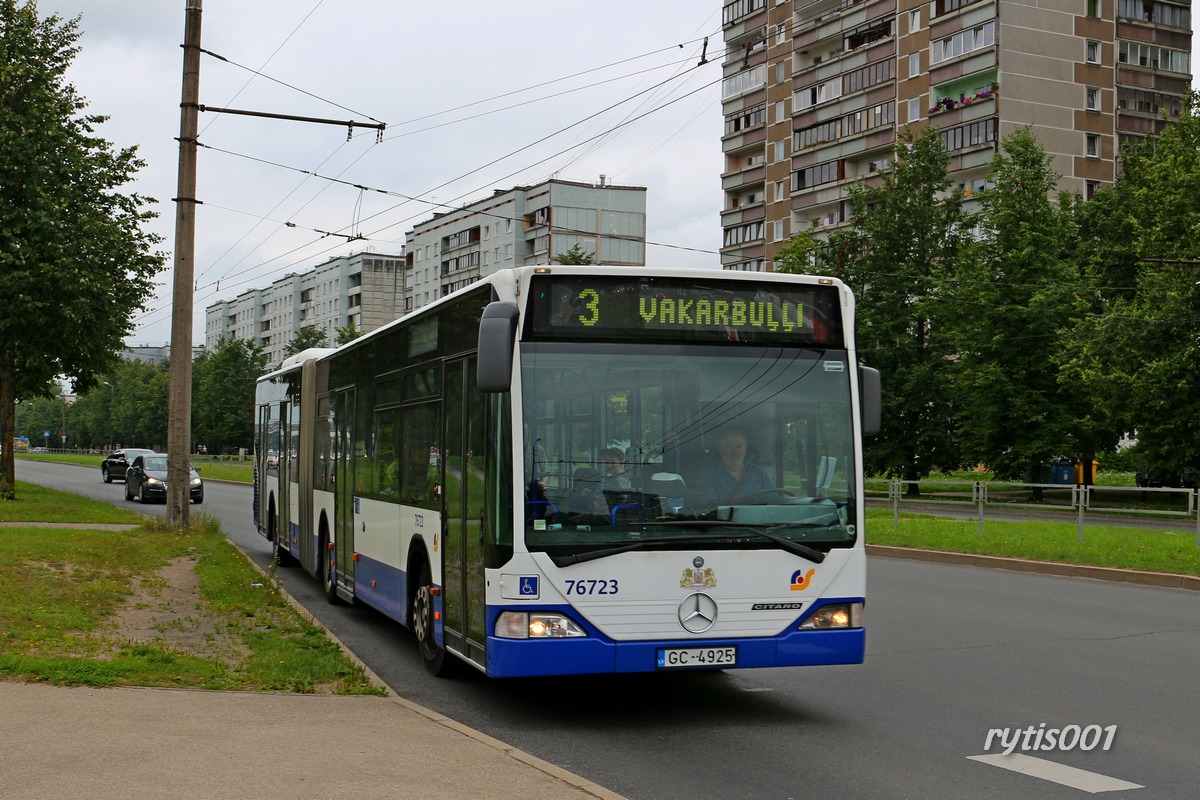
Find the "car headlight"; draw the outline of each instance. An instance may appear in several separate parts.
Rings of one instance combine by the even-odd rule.
[[[800,630],[863,628],[863,603],[836,603],[822,606],[815,611],[799,626]]]
[[[574,622],[563,614],[552,612],[505,611],[500,614],[495,623],[494,632],[497,637],[511,639],[584,637],[586,633]]]
[[[199,477],[195,477],[191,479],[191,486],[197,486],[201,485],[201,480]]]
[[[146,483],[154,486],[163,485],[163,482],[156,478],[148,477]]]

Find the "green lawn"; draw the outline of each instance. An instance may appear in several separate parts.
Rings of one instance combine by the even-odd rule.
[[[893,527],[893,511],[886,509],[868,509],[866,541],[872,544],[956,552],[1193,575],[1200,575],[1200,549],[1197,545],[1194,521],[1182,521],[1178,532],[1086,524],[1084,531],[1084,542],[1078,542],[1079,528],[1077,522],[1016,522],[986,520],[981,535],[977,520],[955,520],[911,513],[901,513],[898,527]]]
[[[137,526],[124,531],[7,525],[0,527],[0,677],[65,684],[150,686],[210,689],[383,694],[319,627],[303,618],[281,595],[274,580],[261,574],[227,539],[214,518],[194,513],[192,530],[184,532],[108,504],[17,482],[17,501],[0,501],[0,522],[129,522]],[[153,632],[132,636],[122,623],[132,611],[165,609]],[[168,582],[161,571],[170,564],[195,575],[192,581]],[[191,595],[180,589],[185,582],[195,587]]]
[[[223,480],[247,483],[253,483],[253,468],[250,460],[238,461],[237,459],[209,456],[194,456],[192,462],[204,479]],[[55,454],[31,454],[16,454],[18,461],[22,460],[41,461],[76,464],[95,467],[98,471],[105,455],[77,454],[73,453]]]

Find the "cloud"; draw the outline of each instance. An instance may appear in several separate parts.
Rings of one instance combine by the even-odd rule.
[[[647,248],[650,263],[717,266],[721,208],[720,8],[687,0],[615,0],[601,5],[559,0],[406,4],[382,0],[206,0],[203,13],[203,47],[227,60],[205,55],[201,64],[201,103],[212,106],[388,124],[383,143],[376,143],[374,132],[358,128],[349,142],[345,127],[202,113],[197,190],[195,341],[203,342],[204,307],[356,248],[398,252],[405,231],[443,205],[468,203],[499,189],[551,177],[646,186],[649,240],[678,246]],[[112,115],[100,133],[120,146],[137,144],[147,165],[134,188],[161,201],[156,229],[171,247],[174,234],[184,3],[131,0],[57,0],[55,10],[66,18],[82,12],[83,48],[69,76],[95,113]],[[135,343],[160,343],[169,340],[170,275],[151,313],[139,320]],[[709,64],[697,67],[702,37],[710,35]],[[333,233],[359,233],[372,239],[350,245]]]

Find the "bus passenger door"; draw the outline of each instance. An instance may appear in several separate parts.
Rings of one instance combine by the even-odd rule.
[[[353,455],[354,431],[355,389],[337,391],[332,398],[334,413],[335,434],[333,438],[333,476],[335,484],[335,541],[334,556],[336,567],[336,579],[338,587],[346,590],[346,596],[351,598],[354,585],[354,563],[352,558],[354,551],[353,509],[354,495]]]
[[[485,602],[483,521],[484,513],[485,418],[486,398],[475,389],[476,357],[449,362],[446,367],[444,456],[442,481],[444,502],[444,570],[443,601],[445,646],[481,666],[485,666]]]

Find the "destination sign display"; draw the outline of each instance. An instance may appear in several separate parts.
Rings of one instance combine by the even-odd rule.
[[[789,285],[750,280],[736,281],[675,278],[631,278],[596,276],[549,275],[532,278],[526,336],[533,339],[595,339],[625,341],[674,341],[773,344],[843,347],[841,313],[837,288],[829,285]]]

